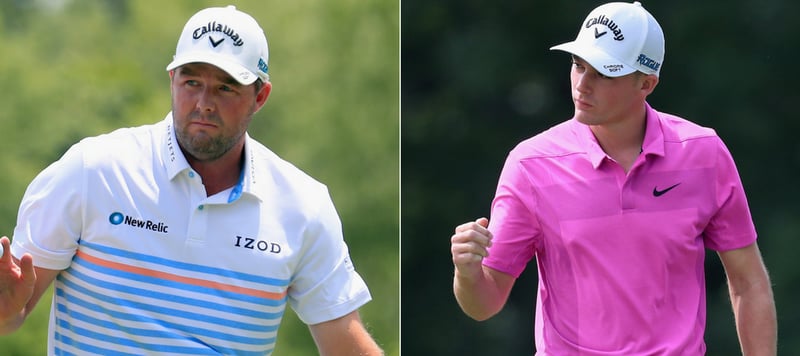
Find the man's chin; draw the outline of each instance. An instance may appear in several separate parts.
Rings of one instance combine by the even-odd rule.
[[[595,120],[589,115],[584,112],[576,110],[575,114],[574,115],[575,120],[583,124],[587,125],[591,125],[595,124]]]

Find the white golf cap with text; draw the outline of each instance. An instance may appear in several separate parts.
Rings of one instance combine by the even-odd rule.
[[[228,73],[240,83],[244,85],[250,85],[260,77],[264,82],[268,81],[268,60],[269,54],[267,41],[262,29],[254,18],[232,6],[207,8],[198,12],[190,18],[184,27],[178,42],[174,59],[166,68],[169,71],[188,63],[207,63],[218,67]]]
[[[596,8],[587,16],[580,29],[577,38],[573,41],[552,47],[551,50],[559,50],[568,52],[583,59],[601,74],[611,77],[617,77],[640,71],[646,74],[659,75],[664,58],[664,37],[662,29],[653,16],[638,1],[631,3],[615,2],[602,5]]]

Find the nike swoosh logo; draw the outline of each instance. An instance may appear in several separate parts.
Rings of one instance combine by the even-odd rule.
[[[655,187],[654,188],[652,193],[654,197],[658,197],[668,192],[676,187],[682,183],[677,183],[667,188],[662,190],[658,190],[657,186]]]
[[[214,41],[212,37],[209,36],[209,41],[211,42],[212,46],[216,48],[218,45],[224,41],[224,38],[221,39],[217,41]]]
[[[595,27],[594,29],[595,33],[595,37],[596,39],[606,34],[607,32],[608,31],[604,31],[601,33],[597,31],[599,30]]]

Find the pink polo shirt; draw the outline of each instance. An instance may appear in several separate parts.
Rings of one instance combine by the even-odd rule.
[[[539,281],[535,328],[537,355],[701,355],[706,351],[703,339],[706,318],[704,264],[705,248],[723,252],[754,244],[756,235],[741,182],[730,153],[715,132],[675,116],[655,111],[647,105],[647,126],[642,152],[628,174],[604,153],[589,128],[573,118],[521,143],[510,152],[502,172],[493,204],[489,228],[495,236],[484,265],[518,278],[533,255],[537,257]]]

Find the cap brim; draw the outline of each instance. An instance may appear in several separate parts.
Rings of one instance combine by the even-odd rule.
[[[635,72],[636,69],[630,66],[600,50],[592,44],[585,44],[574,41],[551,47],[550,50],[557,50],[567,52],[583,59],[596,70],[600,73],[609,77],[620,77]]]
[[[258,75],[254,74],[246,68],[238,64],[225,59],[224,57],[215,55],[207,52],[189,52],[175,57],[174,60],[167,65],[166,70],[170,71],[176,68],[189,63],[207,63],[215,66],[221,69],[233,77],[235,80],[243,85],[249,85],[253,83],[258,79]]]

